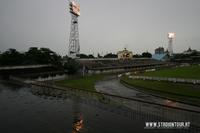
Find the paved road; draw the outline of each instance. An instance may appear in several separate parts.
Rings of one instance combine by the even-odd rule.
[[[120,83],[118,79],[110,79],[112,80],[100,81],[95,84],[95,86],[96,90],[101,92],[110,93],[108,94],[113,94],[126,97],[135,98],[141,100],[153,102],[170,106],[184,108],[184,109],[188,109],[192,110],[199,111],[200,109],[199,107],[193,106],[190,105],[177,102],[166,99],[153,96],[149,94],[143,93],[133,89],[126,87]]]

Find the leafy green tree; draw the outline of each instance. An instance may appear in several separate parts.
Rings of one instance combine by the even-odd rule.
[[[80,54],[80,58],[87,58],[89,57],[85,54]]]
[[[56,54],[56,53],[52,51],[48,48],[40,48],[40,52],[43,53],[41,55],[43,56],[43,60],[40,62],[49,63],[55,65],[61,65],[62,59],[62,57],[61,56]]]
[[[143,52],[142,55],[142,57],[151,58],[152,56],[152,54],[148,52]]]
[[[94,58],[94,57],[91,53],[90,55],[89,53],[88,58]]]
[[[0,65],[24,65],[41,64],[52,64],[57,66],[61,66],[62,64],[62,60],[61,56],[58,55],[54,52],[47,48],[42,48],[38,49],[37,47],[31,47],[27,52],[21,53],[19,52],[15,49],[10,49],[2,53],[0,57]]]
[[[117,58],[117,55],[115,54],[109,53],[105,55],[104,54],[104,58]]]
[[[23,64],[24,56],[24,54],[22,54],[15,49],[8,49],[8,50],[4,52],[1,54],[0,63],[2,65],[19,65]]]
[[[25,64],[41,64],[39,63],[44,64],[39,60],[44,60],[40,58],[43,58],[40,51],[37,47],[32,47],[30,48],[29,49],[26,53],[25,52],[26,58]]]
[[[64,64],[64,68],[67,72],[69,74],[73,74],[77,73],[81,66],[76,60],[69,58],[68,58],[66,63]]]
[[[143,55],[136,54],[132,56],[134,57],[132,58],[141,58],[142,56]]]
[[[46,64],[61,65],[62,58],[54,52],[52,51],[48,48],[42,48],[38,49],[37,47],[31,47],[28,51],[27,53],[26,51],[26,64]]]
[[[102,56],[98,53],[97,57],[100,58],[102,58]]]

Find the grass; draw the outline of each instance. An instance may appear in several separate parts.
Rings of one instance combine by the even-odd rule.
[[[100,81],[98,80],[103,80],[105,77],[113,75],[111,74],[97,74],[99,75],[94,75],[88,76],[72,79],[63,80],[57,81],[55,82],[57,86],[68,87],[66,88],[80,89],[88,91],[96,91],[95,86],[95,82]],[[104,96],[100,94],[101,95],[97,94],[94,94],[99,101],[104,102],[105,102],[104,97]],[[116,103],[114,103],[110,101],[110,103],[114,104]]]
[[[106,76],[104,75],[90,75],[92,76],[87,76],[74,79],[70,79],[58,81],[56,81],[56,85],[66,87],[81,89],[93,91],[95,91],[95,82],[99,80],[101,80]]]
[[[186,66],[182,67],[172,68],[160,70],[150,72],[146,72],[141,75],[147,76],[158,77],[168,77],[181,78],[185,78],[189,79],[187,78],[194,79],[200,79],[200,66],[198,65],[193,65],[189,66]]]
[[[199,106],[200,102],[200,86],[196,86],[194,85],[188,84],[172,83],[159,81],[141,80],[130,79],[126,76],[125,76],[120,79],[126,83],[124,84],[127,84],[131,86],[135,87],[142,90],[156,94],[174,99],[179,100],[187,101],[191,103],[191,101],[192,101],[198,104]]]

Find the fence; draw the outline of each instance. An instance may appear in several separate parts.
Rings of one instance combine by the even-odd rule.
[[[189,79],[179,78],[165,77],[157,77],[143,76],[129,76],[129,78],[136,79],[148,80],[163,81],[171,82],[178,83],[183,83],[196,84],[200,84],[200,80],[196,79]]]
[[[54,98],[61,99],[74,98],[74,97],[78,98],[80,102],[94,106],[103,110],[112,112],[117,114],[122,115],[131,119],[138,119],[148,121],[180,121],[191,122],[191,129],[183,132],[189,132],[196,133],[200,132],[200,111],[193,111],[176,107],[157,104],[150,102],[143,101],[135,99],[118,96],[114,95],[97,92],[87,91],[79,89],[75,89],[58,87],[51,85],[47,83],[35,83],[33,84],[32,85],[32,93],[36,95],[38,95],[45,98]]]

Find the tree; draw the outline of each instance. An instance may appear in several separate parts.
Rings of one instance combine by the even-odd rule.
[[[97,57],[100,58],[102,58],[102,56],[98,53]]]
[[[62,60],[61,56],[58,55],[54,52],[47,48],[42,48],[38,49],[37,47],[32,47],[26,52],[21,53],[14,49],[10,49],[1,54],[0,59],[0,65],[25,65],[42,64],[51,64],[59,66],[63,65],[62,64]]]
[[[105,55],[104,54],[104,58],[117,58],[117,55],[115,54],[109,53]]]
[[[147,51],[148,52],[144,52],[142,53],[142,57],[144,57],[151,58],[152,56],[152,54]]]
[[[15,49],[8,49],[8,50],[4,52],[1,54],[0,63],[2,65],[21,65],[23,62],[24,58],[24,54],[22,54]]]
[[[132,58],[141,58],[142,56],[143,55],[136,54],[132,56],[134,57]]]
[[[73,74],[77,73],[80,68],[80,64],[75,60],[70,58],[67,58],[67,62],[64,64],[64,68],[67,72],[69,74]]]
[[[31,47],[28,51],[27,53],[26,51],[26,64],[46,64],[61,65],[61,63],[62,59],[60,55],[58,55],[54,52],[52,51],[48,48],[42,48],[38,49],[37,47]]]
[[[43,54],[40,54],[44,57],[45,57],[42,62],[45,63],[47,63],[55,65],[61,65],[62,60],[61,56],[52,51],[48,48],[40,48],[40,52]]]
[[[26,59],[25,64],[45,64],[43,63],[42,62],[41,60],[44,60],[44,56],[43,58],[42,55],[40,51],[37,47],[30,47],[28,51],[25,53]]]
[[[91,53],[90,55],[89,53],[88,58],[94,58],[94,57]]]
[[[80,58],[87,58],[89,57],[85,54],[80,54]]]

